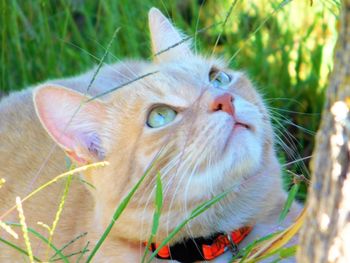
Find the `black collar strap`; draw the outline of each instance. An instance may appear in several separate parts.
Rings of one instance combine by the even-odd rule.
[[[185,263],[189,263],[197,261],[210,260],[214,259],[221,255],[229,248],[235,256],[238,252],[238,245],[251,231],[253,227],[244,227],[237,230],[233,231],[229,234],[218,233],[208,238],[202,238],[188,239],[183,242],[175,244],[171,246],[165,246],[161,248],[156,257],[160,259],[167,259],[176,260]],[[150,251],[154,252],[158,248],[158,244],[152,243],[149,247]]]

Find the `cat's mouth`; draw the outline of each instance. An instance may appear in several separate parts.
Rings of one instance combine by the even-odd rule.
[[[235,122],[233,126],[233,131],[236,129],[241,129],[239,128],[247,129],[251,129],[249,125],[239,122]]]
[[[225,144],[224,148],[224,152],[225,152],[231,140],[236,137],[236,135],[240,134],[242,132],[251,130],[251,126],[242,122],[235,120],[233,124],[231,132]]]
[[[233,125],[232,133],[235,133],[236,131],[244,129],[245,130],[250,130],[252,129],[250,125],[237,121],[235,121],[235,123]]]

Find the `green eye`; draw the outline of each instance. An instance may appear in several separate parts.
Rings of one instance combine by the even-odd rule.
[[[225,72],[219,71],[220,72],[215,71],[211,71],[209,75],[210,83],[214,86],[212,87],[219,88],[223,88],[228,85],[231,81],[231,77],[227,74]]]
[[[152,128],[156,128],[161,127],[173,121],[175,118],[177,114],[177,112],[171,108],[167,106],[161,106],[154,108],[150,113],[147,120],[147,125]]]

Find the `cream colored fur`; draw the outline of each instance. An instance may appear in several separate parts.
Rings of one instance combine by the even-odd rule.
[[[85,105],[66,130],[69,135],[92,134],[98,138],[97,154],[80,141],[66,137],[60,128],[72,115],[79,103],[87,99],[84,94],[95,70],[73,78],[50,81],[39,86],[11,94],[0,102],[0,178],[6,178],[6,183],[0,190],[0,216],[15,203],[15,196],[24,197],[39,186],[66,170],[65,152],[69,153],[73,161],[78,165],[104,159],[111,165],[81,174],[83,179],[94,185],[95,190],[75,178],[72,184],[53,242],[59,248],[83,232],[88,234],[63,251],[67,254],[78,251],[90,240],[90,250],[97,241],[110,221],[115,208],[143,174],[161,150],[160,156],[154,168],[116,224],[95,258],[94,262],[139,262],[144,250],[143,243],[149,238],[154,208],[155,174],[160,170],[164,191],[164,206],[159,230],[156,239],[160,241],[183,220],[198,204],[228,190],[232,191],[229,195],[193,221],[174,238],[173,243],[189,237],[207,236],[217,231],[230,231],[246,225],[253,225],[254,229],[243,245],[280,228],[277,221],[286,197],[281,185],[280,166],[275,155],[273,133],[268,113],[260,96],[243,73],[232,71],[221,61],[193,55],[188,44],[184,43],[156,56],[155,62],[131,61],[102,68],[87,96],[94,96],[148,72],[156,73]],[[50,225],[55,215],[64,186],[64,181],[59,181],[24,203],[24,211],[28,225],[47,237],[47,231],[37,224],[38,220]],[[151,9],[150,14],[150,26],[154,55],[181,40],[181,35],[157,9]],[[224,93],[232,94],[236,114],[240,121],[250,126],[249,130],[240,131],[232,135],[233,119],[223,111],[212,112],[209,107],[215,97]],[[169,105],[179,110],[175,121],[161,128],[152,129],[144,125],[150,108],[159,104]],[[218,89],[211,86],[208,75],[212,68],[231,74],[232,81],[227,89]],[[0,262],[23,262],[23,256],[0,242]],[[35,255],[42,259],[46,258],[46,247],[31,235],[32,246]],[[288,225],[298,213],[298,207],[294,206],[284,224]],[[18,215],[13,212],[2,221],[18,222]],[[4,231],[0,230],[1,237],[17,242]],[[227,262],[228,253],[215,262]],[[24,246],[22,239],[17,243]],[[57,131],[63,136],[54,135]]]

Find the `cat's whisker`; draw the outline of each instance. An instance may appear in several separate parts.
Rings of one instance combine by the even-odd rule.
[[[133,79],[128,76],[124,74],[117,70],[113,64],[112,65],[107,63],[103,61],[100,60],[102,59],[98,57],[93,54],[87,50],[86,50],[75,44],[70,42],[65,42],[68,44],[73,46],[83,52],[87,54],[94,59],[100,63],[103,63],[103,66],[110,69],[121,76],[122,77],[127,81],[131,81]],[[121,62],[121,60],[108,50],[109,49],[105,47],[96,40],[94,38],[95,43],[97,44],[104,49],[104,51],[111,55],[111,56],[119,62]],[[124,64],[130,73],[136,78],[138,77],[137,74],[135,74],[131,68],[126,65],[128,64]]]
[[[282,147],[289,157],[293,159],[294,160],[300,159],[301,157],[298,152],[297,146],[296,146],[294,142],[300,143],[299,142],[287,129],[286,129],[284,125],[280,123],[279,119],[275,116],[271,116],[271,120],[272,118],[278,126],[281,127],[281,130],[277,128],[275,130],[275,135],[277,139],[278,144],[282,146]],[[296,162],[297,166],[303,171],[308,174],[309,173],[307,168],[304,162],[303,161],[300,165],[300,162]],[[278,134],[279,134],[284,138],[285,138],[288,143],[291,146],[289,146],[282,140]]]
[[[211,177],[209,173],[206,173],[206,176],[207,184],[210,188],[210,192],[212,196],[214,196],[213,181],[214,180],[212,176]],[[212,167],[212,156],[210,153],[208,156],[208,166],[209,168]]]
[[[197,169],[201,162],[199,160],[194,167],[193,166],[192,173],[189,175],[189,179],[186,185],[185,190],[185,204],[184,211],[185,215],[189,215],[189,211],[187,206],[188,202],[187,194],[188,194],[189,187],[192,181],[192,179],[197,170]],[[186,231],[191,239],[194,239],[194,236],[190,226],[192,222],[190,221],[185,227]],[[198,247],[196,243],[195,243],[197,251],[201,253],[201,249]]]
[[[200,155],[201,151],[198,149],[193,148],[193,146],[190,148],[185,149],[187,150],[186,153],[183,149],[180,153],[180,155],[178,161],[179,163],[175,163],[180,165],[176,168],[177,172],[175,173],[169,178],[166,186],[164,192],[166,194],[171,185],[172,182],[174,178],[175,178],[178,176],[177,174],[179,170],[186,169],[183,167],[189,167],[192,165],[192,161],[198,159],[198,155]],[[194,153],[196,153],[196,156],[192,156],[190,155]],[[180,184],[181,180],[178,184],[179,186]]]
[[[294,114],[300,115],[313,116],[319,116],[322,114],[318,113],[302,112],[295,111],[291,110],[283,109],[285,108],[280,108],[269,106],[266,107],[271,111],[278,112],[284,112]]]
[[[115,69],[113,66],[108,67],[113,70],[116,73],[121,76],[127,81],[131,81],[133,79],[128,76]],[[119,58],[109,51],[101,44],[96,40],[94,40],[96,43],[97,44],[107,52],[118,62],[122,62]],[[139,76],[132,70],[133,69],[129,67],[127,63],[123,64],[128,71],[128,72],[132,74],[133,77],[137,78]],[[151,87],[148,83],[144,82],[142,83],[147,87],[151,88]]]
[[[48,154],[53,139],[61,150],[53,154],[52,162],[35,184],[39,185],[49,177],[64,169],[64,151],[73,163],[79,166],[101,160],[109,161],[109,166],[85,172],[80,175],[87,183],[95,186],[92,194],[86,190],[82,184],[75,184],[62,221],[61,235],[56,235],[59,246],[74,231],[86,228],[89,233],[88,239],[97,244],[87,259],[100,261],[120,262],[142,258],[144,243],[152,232],[153,219],[158,207],[157,182],[159,176],[162,184],[162,211],[155,242],[173,231],[187,219],[195,215],[191,210],[197,208],[198,216],[181,229],[182,238],[206,237],[218,232],[227,232],[255,222],[254,229],[267,230],[260,222],[266,222],[265,208],[269,206],[277,212],[286,196],[282,189],[269,190],[280,181],[280,167],[274,147],[272,127],[262,98],[246,75],[230,70],[224,61],[212,57],[219,43],[229,18],[239,0],[232,0],[213,48],[211,56],[196,56],[198,34],[218,24],[199,30],[200,16],[198,12],[195,33],[195,54],[191,49],[189,42],[191,37],[183,36],[159,10],[152,8],[149,13],[149,22],[152,51],[152,61],[140,60],[121,62],[109,49],[114,37],[106,48],[96,40],[92,40],[105,51],[96,69],[75,77],[58,80],[56,85],[48,82],[26,93],[26,100],[10,101],[10,111],[1,112],[0,120],[4,115],[11,125],[1,126],[9,136],[1,138],[1,144],[7,144],[8,156],[0,158],[3,168],[9,163],[8,157],[18,153],[19,146],[29,142],[33,147],[29,149],[23,148],[26,156],[17,156],[34,167],[34,174]],[[27,219],[36,220],[36,216],[47,222],[55,205],[47,201],[58,196],[60,185],[56,184],[46,191],[47,195],[30,203],[41,207]],[[16,167],[18,163],[11,161],[1,177],[13,179],[12,175],[18,176],[22,184],[27,186],[32,178],[32,167]],[[291,144],[290,152],[296,148],[293,135],[281,129],[276,131],[276,137],[286,149]],[[104,59],[109,55],[119,63],[111,66],[105,64]],[[13,112],[18,113],[19,126],[12,126]],[[35,120],[32,130],[27,129],[27,123]],[[276,117],[276,127],[282,126],[283,121]],[[162,144],[156,159],[149,160]],[[270,212],[268,218],[278,218],[278,214]],[[20,185],[15,193],[22,194]],[[23,135],[13,132],[17,130],[23,131]],[[118,220],[116,228],[110,227]],[[226,197],[228,190],[234,192]],[[202,210],[210,209],[204,215]],[[222,196],[226,199],[214,199]]]
[[[156,177],[154,176],[151,181],[146,187],[144,191],[144,193],[140,199],[137,205],[138,209],[143,202],[144,204],[143,212],[141,218],[141,223],[140,240],[142,240],[142,236],[144,232],[144,226],[145,220],[149,219],[146,214],[147,209],[149,208],[149,204],[154,197],[155,192],[156,188],[155,181],[156,181]],[[164,166],[160,172],[161,174],[161,181],[164,182],[165,180],[165,176],[170,172],[172,168],[176,166],[178,162],[181,155],[182,154],[178,154],[173,158],[171,158],[171,160],[165,167]],[[170,147],[168,143],[164,148],[164,152],[167,152],[167,147]],[[148,198],[147,196],[146,202],[143,201],[146,193],[148,193]],[[143,247],[143,243],[141,241],[140,246],[141,252]],[[166,194],[163,189],[163,198],[166,198]],[[165,172],[164,171],[164,170],[169,170]]]
[[[171,200],[169,204],[169,208],[168,209],[169,213],[168,214],[165,223],[166,221],[166,235],[169,235],[170,231],[170,225],[171,219],[169,218],[171,214],[173,204],[176,197],[177,191],[179,189],[180,183],[178,183],[176,186],[175,192],[173,194]],[[187,171],[187,169],[185,169],[182,173],[181,178],[180,176],[180,182],[183,180],[186,175]],[[177,176],[177,172],[181,170],[179,169],[180,168],[176,169],[176,173],[175,173]],[[166,196],[166,193],[163,195]]]
[[[300,142],[291,134],[279,120],[279,118],[273,115],[272,114],[271,118],[281,129],[281,130],[277,128],[276,127],[275,132],[277,132],[285,138],[289,145],[291,145],[292,148],[291,149],[288,145],[288,149],[289,147],[292,151],[292,155],[290,151],[289,153],[290,157],[294,157],[294,153],[297,153],[297,147],[295,144],[296,141],[299,145],[300,147]]]
[[[294,142],[293,140],[295,140],[294,136],[289,133],[290,132],[285,131],[281,131],[278,129],[275,130],[275,135],[277,138],[280,145],[287,154],[289,157],[294,159],[296,154],[297,154],[297,147]],[[282,125],[281,127],[283,127]]]
[[[137,210],[139,209],[143,202],[144,206],[140,221],[141,226],[141,230],[139,233],[139,239],[140,241],[139,246],[139,250],[140,258],[142,258],[143,251],[144,247],[143,243],[144,225],[145,220],[149,220],[149,217],[146,217],[146,212],[149,206],[149,204],[154,197],[155,191],[156,191],[156,187],[155,180],[156,182],[156,177],[154,176],[151,181],[146,187],[140,199],[137,206]],[[166,143],[160,150],[166,153],[170,143]],[[148,193],[148,196],[145,203],[143,201],[146,193]]]
[[[197,171],[197,167],[199,166],[201,162],[198,157],[200,156],[200,151],[197,152],[193,151],[188,151],[191,153],[196,153],[196,155],[194,156],[190,156],[186,157],[187,163],[186,162],[181,164],[181,167],[178,168],[177,171],[181,171],[181,175],[180,179],[177,183],[176,188],[172,196],[169,206],[169,211],[172,211],[172,208],[174,204],[175,199],[176,199],[180,189],[181,184],[182,186],[182,182],[186,177],[187,179],[187,184],[188,186],[193,177],[193,174]],[[166,221],[167,223],[167,233],[169,233],[170,226],[169,225],[170,221],[169,217],[169,213]],[[185,213],[186,218],[189,214],[186,208],[182,207],[182,209]],[[187,205],[186,200],[187,202],[187,194],[185,190],[185,206]],[[193,168],[193,166],[191,162],[193,160],[197,160],[197,161]],[[191,234],[190,237],[192,236]]]
[[[182,185],[182,182],[185,177],[188,177],[187,186],[189,185],[190,181],[191,180],[192,180],[193,175],[197,170],[198,166],[203,162],[202,157],[203,159],[203,151],[205,148],[206,143],[211,139],[207,138],[207,140],[203,142],[202,147],[202,149],[197,149],[194,151],[195,149],[189,149],[190,156],[186,156],[186,160],[188,160],[188,162],[183,163],[181,168],[178,170],[182,172],[182,175],[179,182],[178,183],[172,198],[170,205],[170,211],[172,206],[178,192],[180,185]],[[186,202],[188,198],[187,197],[187,191],[185,191],[185,211],[187,215],[187,206]],[[196,160],[196,164],[192,164],[192,160]],[[188,172],[192,169],[191,173]],[[209,128],[206,129],[209,130]]]
[[[264,100],[267,102],[282,101],[290,102],[296,105],[302,106],[302,103],[299,101],[293,98],[287,98],[281,97],[277,98],[279,97],[275,97],[273,98],[265,98]]]
[[[310,155],[308,156],[299,158],[290,162],[283,164],[282,167],[288,166],[292,164],[294,164],[298,162],[311,159],[313,156],[314,155]]]
[[[181,170],[182,176],[181,174],[180,180],[178,180],[176,187],[171,199],[169,207],[169,211],[171,211],[174,201],[177,196],[178,191],[180,186],[181,186],[183,179],[187,176],[188,172],[191,168],[192,160],[197,160],[200,155],[201,151],[197,149],[188,149],[187,147],[187,152],[185,152],[185,150],[186,144],[185,144],[183,148],[180,153],[181,153],[181,161],[184,160],[181,164],[179,162],[179,165],[169,181],[167,182],[171,182],[172,178],[178,177],[178,174]],[[168,216],[167,221],[167,234],[169,231],[169,223],[170,221]],[[195,153],[197,155],[195,156],[186,156],[186,158],[184,158],[186,154],[190,153],[191,154]],[[164,192],[164,196],[166,196],[168,188],[167,186],[167,188]],[[188,139],[187,138],[186,142],[187,144]],[[205,144],[204,142],[203,146],[203,148]],[[196,162],[199,163],[199,161]]]
[[[177,164],[179,157],[180,156],[174,156],[169,163],[167,163],[165,167],[164,166],[160,172],[159,170],[161,177],[161,181],[164,182],[164,178],[165,178],[168,172],[170,172],[173,167]],[[156,177],[154,176],[145,188],[144,190],[144,194],[149,192],[151,187],[153,189],[154,185],[155,187]],[[141,204],[142,199],[141,197],[140,202]]]
[[[179,164],[180,164],[184,156],[186,148],[187,148],[188,142],[190,138],[190,134],[194,133],[193,132],[195,120],[198,118],[197,115],[198,114],[193,114],[189,112],[189,114],[188,112],[184,118],[185,121],[188,118],[191,122],[192,123],[188,132],[186,135],[186,139],[183,146],[181,150],[181,156],[180,154]],[[199,95],[192,104],[193,109],[194,107],[194,112],[198,111],[199,103],[202,97],[207,90],[207,88],[204,88]],[[173,177],[176,177],[178,173],[178,167],[174,173]],[[169,182],[171,181],[170,179]]]
[[[143,195],[142,196],[139,201],[139,204],[140,206],[143,200],[144,195],[149,192],[154,190],[155,189],[156,182],[157,178],[156,176],[153,176],[149,183],[147,185],[144,189]],[[172,166],[170,165],[174,162],[175,163],[177,162],[177,158],[175,155],[168,164],[164,167],[163,167],[161,171],[159,171],[161,175],[161,180],[163,181],[164,177],[163,179],[164,170],[162,170],[168,166]],[[167,147],[169,147],[169,144],[165,144],[167,145],[163,146],[163,151],[167,153],[168,155]],[[152,188],[153,190],[151,190]]]
[[[188,181],[185,188],[185,213],[188,214],[188,210],[187,201],[189,200],[188,196],[188,192],[191,181],[196,172],[197,174],[198,167],[204,163],[204,158],[208,159],[211,155],[210,156],[210,152],[205,152],[205,154],[203,154],[205,149],[208,142],[214,140],[216,135],[212,135],[212,137],[208,137],[202,144],[202,148],[201,149],[197,149],[197,154],[191,158],[194,160],[196,160],[196,162],[193,166],[192,171],[189,176],[190,179]],[[210,169],[210,166],[208,166],[208,162],[206,162],[206,169]],[[211,183],[207,185],[210,186],[213,193],[213,188],[212,190],[213,184]],[[209,126],[207,130],[210,130]],[[207,132],[203,132],[204,135]],[[208,172],[204,174],[208,175]],[[206,176],[207,180],[208,176]]]
[[[274,116],[274,119],[278,119],[276,118],[278,117],[284,122],[290,125],[295,127],[304,132],[313,136],[315,135],[315,132],[305,128],[301,126],[296,124],[287,118],[287,117],[280,113],[275,110],[277,109],[269,108],[270,112],[272,112]]]
[[[296,174],[296,173],[292,171],[287,169],[286,172],[291,174],[293,177],[293,179],[300,180],[304,182],[309,186],[311,182],[311,180],[302,174]]]
[[[300,146],[300,143],[285,127],[276,116],[271,115],[271,119],[280,127],[281,127],[284,132],[281,132],[277,127],[276,131],[278,131],[287,141],[293,148],[293,150],[297,151],[297,146],[295,144],[296,141]]]
[[[277,140],[277,144],[281,146],[284,151],[289,156],[293,156],[295,152],[293,149],[292,149],[283,141],[279,135],[275,132],[275,136]],[[282,132],[277,131],[280,133]]]

